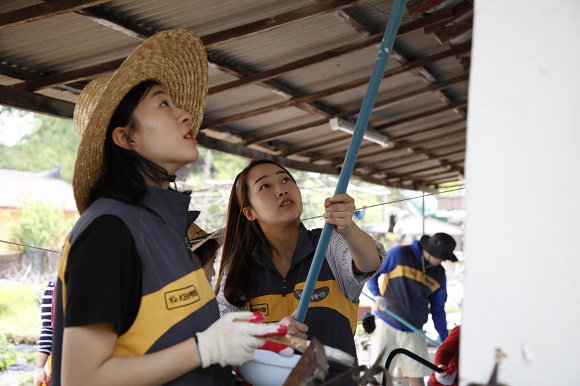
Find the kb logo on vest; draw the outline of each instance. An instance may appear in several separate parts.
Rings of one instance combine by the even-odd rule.
[[[265,316],[269,316],[269,311],[268,304],[266,303],[262,303],[260,304],[252,304],[251,307],[251,311],[254,312],[261,312]]]
[[[323,287],[314,289],[313,293],[311,297],[311,302],[318,302],[323,300],[328,297],[329,293],[329,289],[328,285]],[[300,300],[303,292],[302,288],[293,292],[296,299]]]
[[[165,293],[165,300],[167,309],[169,310],[186,306],[194,303],[200,300],[200,296],[195,286],[192,285],[187,287]]]

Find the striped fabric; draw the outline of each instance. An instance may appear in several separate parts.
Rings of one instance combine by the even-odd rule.
[[[37,342],[37,351],[42,353],[51,354],[52,348],[52,338],[53,334],[52,319],[52,296],[54,288],[54,282],[50,281],[41,299],[41,324],[42,322],[39,338]]]

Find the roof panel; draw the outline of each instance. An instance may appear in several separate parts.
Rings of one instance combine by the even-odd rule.
[[[164,1],[152,0],[116,0],[105,4],[103,7],[123,18],[137,22],[156,30],[161,30],[175,28],[187,28],[193,30],[198,36],[203,36],[263,19],[307,5],[312,4],[313,0],[294,0],[290,2],[275,0],[246,0],[242,1],[220,0],[205,1],[177,0]]]
[[[332,12],[307,19],[294,22],[230,42],[223,43],[218,46],[220,54],[246,65],[250,64],[255,71],[263,71],[289,62],[298,60],[345,44],[361,38],[349,27],[337,22],[337,17]]]
[[[51,16],[35,15],[33,19],[0,26],[0,103],[46,113],[69,116],[78,93],[89,80],[102,75],[107,70],[98,67],[125,57],[147,36],[162,29],[188,28],[196,32],[208,45],[210,88],[199,145],[249,157],[278,155],[286,166],[297,169],[338,174],[350,142],[350,134],[331,131],[328,121],[334,117],[356,122],[377,57],[377,46],[387,24],[394,1],[304,0],[216,0],[211,2],[200,0],[113,0],[98,6]],[[463,168],[471,32],[469,28],[458,37],[451,36],[452,28],[471,18],[472,0],[448,0],[420,14],[404,13],[401,29],[374,102],[368,124],[391,137],[391,147],[385,149],[363,139],[353,177],[377,183],[416,189],[432,189],[439,181],[462,178]],[[0,15],[33,5],[44,5],[44,1],[8,0],[0,3]],[[435,169],[416,172],[427,165],[438,167],[443,161],[453,163],[451,172]],[[396,177],[385,179],[393,165],[398,166]]]
[[[141,42],[129,36],[101,25],[83,16],[72,13],[67,13],[0,31],[0,57],[7,62],[40,73],[61,73],[125,57]]]

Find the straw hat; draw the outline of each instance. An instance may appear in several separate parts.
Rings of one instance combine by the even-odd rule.
[[[190,249],[193,251],[202,246],[206,242],[210,240],[215,239],[221,247],[223,241],[225,228],[221,228],[209,234],[198,226],[198,225],[193,222],[188,230],[187,235],[189,241]]]
[[[206,52],[201,40],[191,31],[182,29],[159,32],[145,41],[132,52],[111,76],[97,79],[88,84],[78,98],[73,117],[77,131],[81,136],[73,178],[73,190],[78,209],[81,214],[86,210],[91,192],[102,177],[104,165],[104,148],[106,133],[111,117],[121,100],[133,87],[146,80],[153,80],[159,83],[171,96],[175,105],[192,114],[192,127],[196,135],[203,119],[208,86],[208,66]]]

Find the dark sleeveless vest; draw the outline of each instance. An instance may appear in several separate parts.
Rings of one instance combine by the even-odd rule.
[[[99,216],[113,215],[122,220],[130,231],[142,264],[142,298],[137,316],[130,329],[118,337],[113,355],[117,357],[126,357],[137,356],[155,352],[174,345],[194,336],[196,332],[203,331],[219,318],[218,306],[211,286],[197,260],[191,258],[191,253],[186,244],[187,211],[190,198],[180,193],[162,189],[149,187],[146,195],[139,205],[130,205],[111,198],[99,198],[85,211],[71,232],[59,263],[59,295],[55,306],[61,315],[65,309],[66,285],[63,280],[66,267],[69,248],[88,225]],[[215,365],[205,369],[198,368],[166,384],[171,386],[200,385],[220,385],[229,384],[231,379],[231,369]],[[54,386],[60,383],[60,368],[58,372]],[[62,340],[62,331],[58,335]],[[56,346],[61,347],[61,342]]]

